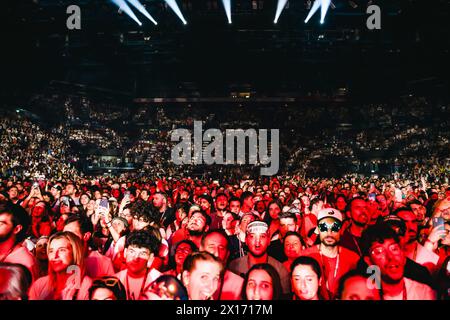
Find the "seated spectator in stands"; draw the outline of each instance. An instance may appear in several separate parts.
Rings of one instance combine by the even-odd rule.
[[[290,275],[291,275],[291,283],[293,294],[294,294],[293,299],[296,300],[320,300],[322,299],[319,292],[319,288],[322,284],[322,270],[318,262],[313,258],[306,256],[301,256],[296,259],[292,263]]]
[[[6,263],[0,263],[0,300],[28,300],[28,291],[32,281],[30,273],[27,268],[22,265],[18,264]]]
[[[37,276],[38,271],[36,261],[34,257],[22,244],[26,237],[30,224],[30,218],[26,211],[21,206],[6,202],[0,204],[0,225],[3,225],[0,229],[0,263],[14,263],[21,264],[28,268],[34,280]]]
[[[221,280],[223,276],[224,267],[221,261],[213,255],[207,252],[196,252],[191,254],[186,258],[183,267],[182,281],[188,292],[189,300],[211,300],[218,289]]]
[[[127,300],[143,300],[150,288],[151,283],[159,277],[161,273],[155,269],[150,269],[149,267],[152,263],[155,256],[158,254],[160,242],[153,234],[147,231],[133,231],[127,236],[124,254],[126,264],[126,268],[115,275],[117,276],[125,287],[127,295]]]
[[[380,300],[380,292],[377,287],[376,283],[369,278],[371,274],[367,272],[362,272],[356,269],[348,272],[340,279],[338,294],[337,298],[341,300]]]
[[[276,269],[269,264],[265,263],[256,264],[251,267],[245,277],[242,288],[242,300],[279,300],[283,298],[283,291],[279,275]]]
[[[93,280],[90,288],[89,289],[89,300],[126,300],[126,291],[124,286],[117,277],[111,276],[105,276]]]
[[[86,300],[90,297],[88,291],[93,281],[86,275],[85,268],[85,260],[84,245],[78,236],[70,232],[58,232],[50,237],[47,250],[49,261],[49,268],[48,275],[40,278],[33,283],[30,289],[30,300]]]
[[[393,229],[385,223],[381,222],[365,230],[361,239],[362,249],[364,259],[368,265],[375,265],[379,267],[381,278],[379,280],[381,284],[381,298],[384,300],[436,300],[436,293],[428,286],[405,277],[404,274],[404,269],[406,261],[406,257],[401,248],[399,238]]]

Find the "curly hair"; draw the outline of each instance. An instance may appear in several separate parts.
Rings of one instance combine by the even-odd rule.
[[[143,230],[138,231],[133,231],[127,236],[126,241],[125,248],[132,246],[140,247],[149,249],[152,254],[158,255],[159,250],[160,242],[157,238],[153,232]]]

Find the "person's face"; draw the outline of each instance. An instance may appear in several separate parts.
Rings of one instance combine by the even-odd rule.
[[[380,300],[380,296],[379,291],[375,286],[369,287],[367,281],[369,279],[359,276],[354,276],[345,281],[345,283],[342,294],[341,299],[344,300]]]
[[[126,230],[126,228],[123,222],[117,219],[112,221],[112,226],[115,231],[120,234],[124,231]]]
[[[265,209],[265,205],[263,201],[258,201],[256,204],[256,211],[261,214],[265,211],[266,207]]]
[[[53,187],[50,189],[51,194],[56,198],[59,194],[59,190]]]
[[[405,239],[407,243],[414,242],[417,238],[418,232],[418,226],[417,219],[414,213],[413,213],[409,211],[401,211],[396,215],[405,221],[406,227]]]
[[[90,200],[90,199],[86,194],[82,194],[84,195],[81,195],[80,199],[80,203],[84,206],[88,204]]]
[[[304,300],[312,300],[317,299],[317,295],[319,287],[319,278],[310,265],[297,265],[293,270],[291,280],[292,289],[294,293],[299,299]]]
[[[440,213],[441,217],[446,221],[450,221],[450,199],[444,199],[446,200],[442,200],[442,201],[438,206],[435,211],[436,213]]]
[[[347,204],[346,203],[345,199],[343,197],[339,197],[336,202],[336,207],[339,211],[344,212]]]
[[[14,228],[12,220],[12,215],[8,213],[2,213],[4,214],[0,214],[0,243],[2,243],[9,239],[14,233]]]
[[[39,204],[35,205],[32,211],[32,216],[35,217],[41,217],[43,214],[45,210],[45,204],[43,203],[37,203]]]
[[[222,226],[224,230],[229,230],[233,232],[233,234],[237,223],[237,222],[231,213],[226,213],[223,218],[222,221]]]
[[[319,233],[321,243],[327,246],[333,247],[337,245],[340,239],[340,232],[339,232],[341,225],[341,223],[333,218],[324,218],[318,223]]]
[[[75,221],[64,226],[63,232],[64,231],[68,231],[73,233],[83,241],[87,239],[84,239],[84,235],[82,234],[81,229],[79,223]]]
[[[90,200],[87,204],[86,206],[87,210],[91,211],[95,210],[95,200]]]
[[[227,206],[228,202],[227,197],[223,196],[221,196],[217,198],[215,203],[216,205],[217,210],[224,211]]]
[[[9,189],[8,194],[11,200],[12,199],[16,199],[18,196],[18,189],[15,187],[13,187]]]
[[[238,201],[231,201],[229,205],[229,207],[230,211],[236,214],[239,214],[240,210],[240,202]]]
[[[249,223],[255,221],[255,218],[251,215],[246,215],[242,217],[240,224],[240,229],[244,232],[245,232]]]
[[[260,257],[266,254],[268,246],[270,241],[268,233],[247,233],[246,238],[246,243],[251,254],[256,257]]]
[[[420,223],[424,221],[426,214],[426,209],[423,205],[415,204],[411,204],[411,208],[416,217],[416,220]]]
[[[128,226],[132,226],[133,224],[133,215],[131,213],[129,208],[127,208],[123,210],[121,216],[122,217],[126,219],[128,223]]]
[[[144,190],[140,193],[140,197],[145,201],[147,201],[149,197],[149,195],[147,191],[148,190]]]
[[[272,279],[268,273],[264,270],[254,270],[249,273],[247,285],[245,289],[246,291],[246,295],[248,300],[272,300],[273,296],[273,284]]]
[[[304,206],[305,207],[309,208],[310,204],[310,200],[309,197],[305,196],[303,196],[302,195],[301,200]]]
[[[377,242],[373,243],[369,252],[369,257],[365,257],[365,260],[368,265],[377,265],[380,269],[381,277],[385,282],[390,283],[398,283],[403,278],[404,272],[404,267],[406,262],[406,258],[399,244],[392,239],[388,239],[381,243]]]
[[[102,197],[101,192],[98,190],[97,189],[94,193],[94,196],[95,200],[101,199]]]
[[[189,198],[189,193],[186,191],[182,191],[180,194],[180,202],[187,202]]]
[[[359,199],[352,201],[350,211],[351,209],[350,216],[353,222],[357,225],[363,226],[367,224],[368,223],[370,218],[368,209],[366,201]]]
[[[192,249],[191,246],[186,243],[182,243],[176,248],[174,259],[175,257],[175,263],[179,266],[183,266],[185,260],[187,256],[191,253],[192,253]]]
[[[148,248],[138,247],[134,245],[130,245],[130,246],[126,248],[124,254],[125,254],[126,264],[128,270],[135,274],[139,274],[143,272],[147,267],[148,262],[153,256]]]
[[[297,227],[295,220],[292,218],[281,218],[280,221],[279,229],[280,235],[281,238],[285,238],[284,237],[288,231],[297,231],[298,228]]]
[[[219,286],[221,269],[221,265],[219,263],[210,261],[204,261],[200,260],[195,262],[195,265],[191,272],[185,271],[183,273],[183,281],[188,292],[189,298],[191,300],[206,300],[210,298],[217,290]]]
[[[153,197],[153,205],[157,208],[161,208],[163,206],[164,202],[164,197],[160,194],[155,194]]]
[[[204,216],[200,213],[194,213],[190,218],[187,227],[187,229],[191,231],[198,231],[200,232],[205,230],[206,224],[206,220]]]
[[[204,240],[204,243],[202,247],[202,250],[206,251],[212,254],[218,258],[225,264],[227,260],[229,255],[228,244],[227,239],[225,239],[221,234],[215,233],[211,233],[213,234],[209,234]]]
[[[70,196],[74,195],[75,189],[73,185],[72,184],[68,184],[67,186],[66,184],[65,191],[65,195]]]
[[[42,238],[44,239],[40,239],[36,244],[36,249],[35,254],[37,259],[42,261],[43,260],[48,260],[47,251],[48,239],[46,238]]]
[[[379,204],[381,210],[383,210],[383,211],[387,209],[388,205],[387,200],[386,202],[386,197],[383,195],[377,195],[376,198]]]
[[[446,231],[447,231],[446,235],[444,239],[442,239],[441,244],[446,246],[450,246],[450,226],[447,222],[444,226]]]
[[[117,299],[112,291],[106,288],[98,288],[92,293],[92,297],[91,300],[117,300]]]
[[[72,247],[68,239],[62,238],[54,239],[48,246],[48,251],[49,269],[57,273],[65,272],[68,267],[73,264],[73,252]]]
[[[136,215],[134,216],[133,217],[132,223],[133,227],[133,230],[141,230],[148,226],[149,224],[149,222],[144,218],[146,217],[140,216],[140,217]]]
[[[273,203],[269,205],[269,214],[272,219],[278,219],[278,216],[281,211],[280,207],[275,203]]]
[[[284,240],[284,251],[286,256],[290,259],[294,259],[300,256],[302,249],[302,245],[300,240],[297,236],[291,235]]]
[[[201,209],[208,212],[210,209],[210,205],[209,201],[203,198],[201,198],[200,201],[200,205]]]
[[[179,222],[181,222],[187,215],[183,208],[179,208],[176,212],[176,220]]]
[[[244,199],[244,204],[246,207],[253,208],[254,204],[253,197],[251,196],[248,197]]]

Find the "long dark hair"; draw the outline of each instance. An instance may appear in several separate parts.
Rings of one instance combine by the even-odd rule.
[[[242,287],[241,296],[243,300],[248,300],[246,293],[246,289],[251,272],[255,270],[263,270],[271,277],[273,290],[272,300],[282,300],[282,289],[280,277],[276,269],[271,265],[267,263],[257,264],[252,266],[245,276],[243,285]]]

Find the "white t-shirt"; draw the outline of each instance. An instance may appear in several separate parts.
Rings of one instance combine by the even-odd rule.
[[[432,288],[425,284],[412,280],[408,278],[404,278],[406,291],[406,300],[436,300],[436,293]],[[399,295],[395,296],[391,296],[385,295],[383,296],[384,300],[403,300],[403,296],[404,294],[402,290]]]

